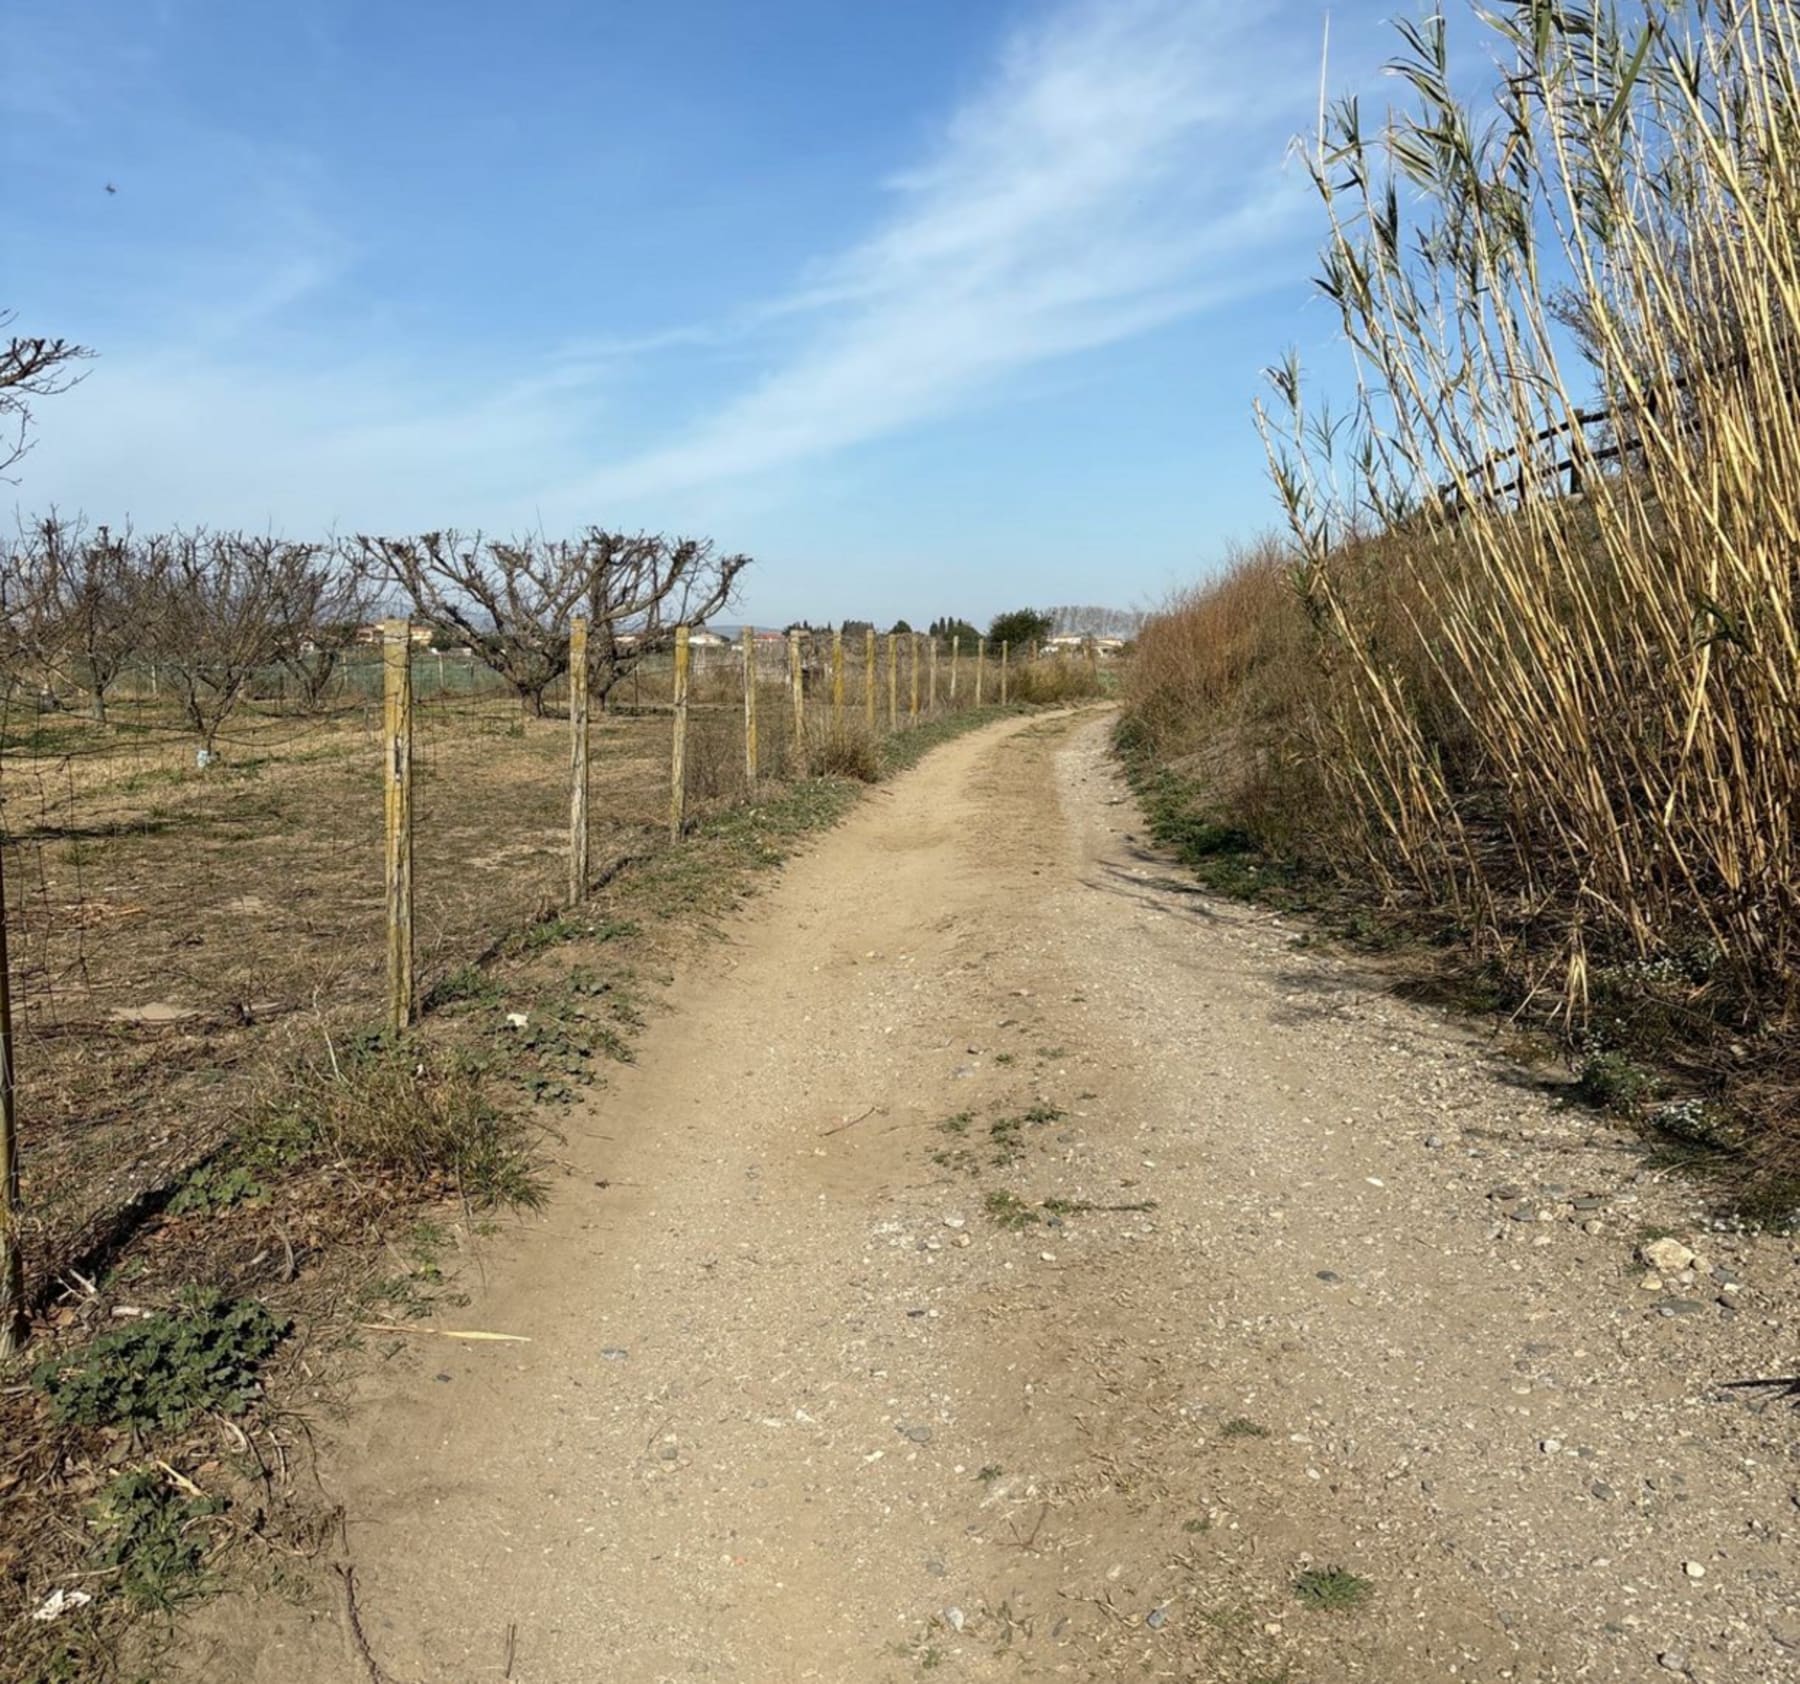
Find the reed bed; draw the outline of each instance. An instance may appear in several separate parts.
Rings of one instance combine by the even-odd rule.
[[[1619,978],[1650,979],[1687,1021],[1757,1039],[1749,1061],[1785,1062],[1800,999],[1795,684],[1800,681],[1800,14],[1778,0],[1645,6],[1536,0],[1476,18],[1497,72],[1475,100],[1453,87],[1451,29],[1442,18],[1399,25],[1401,103],[1375,128],[1354,99],[1329,108],[1307,156],[1329,227],[1317,284],[1338,310],[1355,377],[1348,405],[1327,414],[1294,359],[1276,367],[1259,419],[1290,532],[1145,628],[1133,690],[1133,720],[1166,747],[1234,740],[1239,781],[1278,794],[1290,841],[1376,883],[1392,902],[1434,907],[1470,945],[1591,1046],[1620,995]],[[1791,1133],[1794,1106],[1781,1099],[1769,1120]]]

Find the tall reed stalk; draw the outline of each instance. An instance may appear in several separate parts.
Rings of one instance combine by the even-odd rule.
[[[1278,367],[1259,419],[1297,548],[1292,577],[1321,640],[1316,718],[1321,774],[1393,880],[1456,907],[1480,938],[1557,990],[1580,1022],[1598,966],[1668,961],[1728,1014],[1780,1023],[1797,1005],[1800,613],[1800,13],[1782,0],[1621,5],[1608,0],[1524,0],[1480,17],[1500,75],[1479,102],[1457,94],[1445,21],[1399,25],[1404,105],[1372,133],[1355,99],[1332,106],[1308,159],[1330,226],[1317,284],[1338,309],[1357,377],[1346,414],[1315,413],[1295,362]]]

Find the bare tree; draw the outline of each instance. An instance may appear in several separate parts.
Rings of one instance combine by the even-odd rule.
[[[168,563],[161,580],[155,622],[156,648],[180,698],[184,717],[207,751],[212,752],[221,728],[242,702],[256,672],[276,661],[282,648],[291,580],[315,560],[319,548],[264,536],[196,531],[168,537]]]
[[[78,379],[74,365],[93,354],[84,347],[60,338],[7,335],[0,343],[0,478],[28,451],[32,400],[66,391]],[[14,312],[0,310],[0,335],[10,328],[15,318]]]
[[[6,694],[38,677],[35,634],[39,619],[37,596],[41,578],[32,553],[31,533],[22,530],[0,541],[0,664],[4,669]]]
[[[435,625],[455,627],[482,661],[511,685],[526,713],[542,716],[546,689],[568,668],[568,622],[588,594],[593,564],[581,542],[529,540],[506,542],[446,531],[399,539],[362,537],[359,542],[366,556],[408,594],[419,616]]]
[[[128,527],[118,534],[103,525],[91,531],[80,521],[64,521],[53,512],[32,523],[16,552],[11,581],[20,598],[19,629],[22,646],[41,668],[87,690],[94,720],[105,723],[107,695],[130,663],[148,643],[167,560],[166,542],[159,537],[138,538]]]
[[[355,644],[359,629],[379,602],[383,578],[362,545],[333,543],[321,546],[292,545],[287,549],[276,605],[279,628],[277,658],[298,683],[302,704],[309,710],[319,710],[345,653]]]
[[[751,559],[742,555],[719,556],[711,539],[625,537],[590,528],[589,539],[603,556],[586,607],[591,624],[589,686],[604,708],[611,691],[648,655],[670,649],[677,626],[702,624],[730,604],[738,577]]]
[[[592,673],[605,676],[607,688],[617,681],[620,663],[638,659],[637,647],[671,634],[677,615],[700,619],[724,606],[748,557],[719,555],[711,541],[622,535],[591,527],[574,540],[531,538],[506,542],[452,532],[430,533],[414,538],[362,538],[365,549],[407,594],[421,618],[461,633],[482,661],[511,685],[526,713],[542,716],[546,690],[569,670],[569,621],[582,612],[592,621]]]

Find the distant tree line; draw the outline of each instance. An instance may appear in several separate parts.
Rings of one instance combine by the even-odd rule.
[[[1054,607],[1046,611],[1052,622],[1052,635],[1069,635],[1087,637],[1115,637],[1128,640],[1136,637],[1146,617],[1142,611],[1124,610],[1095,605]]]
[[[58,685],[81,692],[95,721],[106,721],[108,697],[131,666],[151,662],[176,698],[183,720],[209,749],[259,673],[275,665],[291,675],[303,706],[323,707],[334,675],[372,617],[400,605],[428,626],[439,647],[463,645],[507,683],[527,713],[542,714],[546,690],[569,672],[571,618],[590,618],[590,689],[602,698],[646,655],[668,647],[678,624],[701,622],[726,607],[749,557],[721,553],[711,540],[588,529],[573,539],[494,539],[449,531],[414,536],[294,541],[261,534],[195,529],[143,534],[52,514],[33,520],[0,545],[0,661],[9,687],[53,694]]]
[[[958,616],[940,616],[932,620],[924,634],[946,648],[956,639],[971,650],[984,637],[992,644],[1006,643],[1016,649],[1036,648],[1055,635],[1134,637],[1143,616],[1134,612],[1096,607],[1063,607],[1046,609],[1020,608],[995,615],[984,633],[975,623]],[[858,643],[870,630],[884,636],[882,628],[867,620],[845,620],[838,629],[847,642]],[[892,635],[909,636],[915,632],[910,622],[902,618],[887,629]],[[815,629],[809,621],[795,621],[786,629],[810,632]]]

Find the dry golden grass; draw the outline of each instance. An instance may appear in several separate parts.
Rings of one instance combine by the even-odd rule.
[[[270,1086],[379,1023],[385,973],[380,715],[370,672],[350,672],[323,714],[286,714],[272,693],[234,717],[218,745],[222,761],[202,771],[167,698],[143,684],[122,686],[104,727],[73,711],[40,716],[13,705],[0,756],[18,1051],[24,1245],[33,1296],[130,1226],[138,1209],[267,1104]],[[416,973],[421,997],[566,895],[569,728],[553,691],[550,718],[521,718],[517,703],[452,660],[416,659],[414,850]],[[666,660],[619,685],[593,721],[590,817],[593,867],[659,846],[668,826],[672,721]],[[742,804],[749,794],[739,652],[707,648],[696,663],[688,743],[688,815],[697,822]],[[795,751],[792,687],[783,652],[760,667],[758,794],[811,769]],[[841,752],[820,774],[864,777],[871,753],[858,671],[847,671]],[[835,741],[829,669],[813,649],[805,676],[809,741],[821,751]]]
[[[1126,675],[1124,701],[1133,736],[1157,761],[1204,784],[1218,820],[1251,833],[1265,846],[1322,854],[1336,845],[1329,805],[1320,805],[1315,753],[1324,672],[1316,660],[1316,643],[1294,584],[1292,553],[1275,539],[1232,551],[1216,580],[1178,595],[1144,625]]]
[[[828,720],[809,737],[807,745],[809,773],[818,777],[841,777],[867,783],[877,782],[881,769],[879,741],[853,713],[837,721]]]
[[[1070,654],[1046,656],[1010,667],[1008,690],[1009,700],[1026,705],[1056,705],[1094,698],[1101,694],[1101,685],[1096,670],[1084,656]]]
[[[36,1283],[104,1241],[121,1212],[223,1138],[253,1104],[268,1073],[334,1035],[341,1042],[377,1020],[384,971],[379,739],[354,711],[317,721],[248,714],[235,723],[224,764],[197,771],[191,742],[149,716],[103,728],[72,720],[14,735],[1,761],[17,1027],[24,1236]],[[567,724],[553,719],[520,723],[516,706],[500,698],[419,707],[415,743],[416,945],[422,993],[562,893],[567,843]],[[597,722],[592,805],[595,863],[637,846],[666,821],[668,720],[654,715]]]

